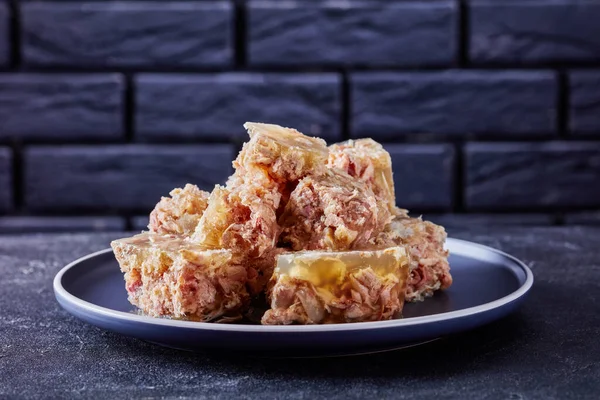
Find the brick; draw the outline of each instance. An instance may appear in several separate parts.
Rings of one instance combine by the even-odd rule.
[[[13,192],[12,187],[13,181],[12,154],[10,149],[5,147],[0,147],[0,213],[3,212],[10,211],[13,207]]]
[[[116,74],[0,74],[0,131],[0,139],[12,138],[23,139],[64,140],[97,139],[116,139],[124,136],[122,122],[124,82],[122,76]]]
[[[8,65],[10,61],[10,42],[11,38],[10,31],[10,24],[8,3],[6,1],[0,0],[0,67],[4,65]]]
[[[143,215],[145,216],[135,216],[131,218],[130,219],[131,226],[133,231],[148,231],[149,217],[148,215]]]
[[[533,209],[537,210],[566,207],[589,207],[600,206],[600,143],[572,142],[549,142],[547,143],[522,143],[468,144],[465,149],[465,201],[468,209]]]
[[[528,64],[535,63],[600,61],[600,26],[597,22],[600,18],[600,3],[596,1],[580,1],[564,0],[558,1],[503,2],[471,2],[469,15],[470,47],[470,59],[476,63],[521,63]]]
[[[600,211],[584,211],[580,212],[568,213],[565,217],[565,225],[583,225],[600,226]]]
[[[394,139],[400,134],[424,133],[462,135],[478,135],[533,136],[555,134],[557,85],[554,73],[542,71],[446,71],[438,72],[374,73],[370,72],[356,73],[351,76],[351,137],[372,136],[381,140]]]
[[[393,66],[448,65],[453,63],[457,54],[456,43],[458,11],[454,1],[403,2],[397,3],[349,1],[309,2],[255,1],[248,4],[248,60],[251,65],[282,65],[286,66],[309,65],[324,65],[341,66],[348,65]]]
[[[113,231],[124,231],[126,227],[124,218],[118,217],[79,217],[31,216],[9,216],[0,218],[0,232],[14,234],[18,233],[67,232],[90,232]]]
[[[225,66],[231,64],[233,57],[232,34],[232,6],[227,2],[116,2],[36,2],[22,4],[23,48],[23,60],[26,65],[47,66],[118,67],[166,67]]]
[[[66,210],[98,210],[104,212],[127,210],[147,212],[159,201],[161,196],[166,195],[175,187],[181,187],[187,183],[193,183],[206,190],[211,190],[215,184],[224,182],[231,172],[231,161],[233,157],[233,149],[230,145],[178,146],[162,146],[129,145],[125,146],[84,146],[60,147],[48,146],[28,148],[25,153],[25,206],[31,210],[57,211]]]
[[[453,201],[454,167],[455,155],[452,145],[386,145],[385,148],[390,152],[393,167],[395,188],[398,206],[411,209],[430,210],[434,209],[443,210],[451,208]]]
[[[593,71],[574,71],[569,74],[570,104],[569,115],[569,123],[571,133],[585,135],[591,134],[600,136],[600,69]]]
[[[306,134],[333,140],[341,140],[340,122],[341,96],[341,81],[337,74],[301,74],[222,73],[224,74],[174,75],[148,74],[138,76],[135,81],[136,89],[136,113],[135,118],[136,138],[141,140],[200,139],[224,140],[230,137],[247,137],[242,126],[245,121],[254,121],[275,123],[296,128]]]

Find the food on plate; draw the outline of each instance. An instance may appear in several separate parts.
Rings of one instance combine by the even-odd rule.
[[[444,248],[446,233],[443,227],[431,223],[418,218],[409,218],[407,210],[396,207],[391,160],[390,156],[380,144],[370,139],[358,139],[329,146],[330,151],[329,155],[328,166],[345,171],[350,175],[365,182],[373,189],[378,201],[387,203],[391,214],[395,216],[394,220],[381,232],[373,244],[378,247],[401,245],[407,246],[411,256],[411,273],[407,290],[406,301],[421,301],[430,296],[437,290],[448,288],[453,281],[449,271],[448,253]]]
[[[247,122],[243,126],[248,130],[251,140],[245,143],[238,157],[234,162],[235,171],[243,175],[250,170],[257,167],[266,170],[270,177],[278,183],[285,184],[296,181],[310,174],[317,175],[324,171],[329,153],[325,141],[318,138],[306,136],[294,129],[286,128],[277,125]]]
[[[273,277],[274,284],[270,292],[271,309],[266,312],[262,320],[262,324],[308,324],[377,321],[391,319],[400,315],[403,307],[409,268],[409,258],[404,247],[393,247],[382,250],[339,252],[305,251],[280,254]]]
[[[407,215],[408,211],[397,207],[390,156],[380,144],[370,139],[351,140],[329,146],[321,139],[306,136],[296,130],[275,125],[249,122],[244,125],[251,137],[233,162],[234,172],[223,185],[216,185],[210,194],[190,184],[170,192],[171,197],[163,197],[150,215],[149,231],[133,237],[114,241],[112,247],[123,272],[130,302],[149,315],[205,321],[229,321],[241,317],[265,293],[269,298],[271,308],[263,315],[263,324],[304,324],[373,321],[399,317],[405,301],[419,301],[452,284],[444,243],[447,235],[442,227]]]
[[[221,319],[235,319],[240,318],[250,299],[245,287],[247,276],[246,268],[234,261],[231,251],[222,249],[207,249],[190,242],[180,236],[143,233],[132,237],[113,241],[111,246],[124,274],[129,301],[147,315],[156,317],[165,316],[202,321],[211,321]]]
[[[209,205],[205,211],[190,241],[210,248],[220,248],[229,249],[240,264],[245,265],[248,271],[248,282],[249,288],[253,294],[259,293],[269,279],[273,269],[276,251],[275,247],[279,231],[274,206],[266,202],[259,202],[260,196],[252,191],[258,186],[240,184],[227,187],[216,186],[209,198]],[[254,201],[246,201],[252,197]]]
[[[335,168],[344,171],[349,175],[366,183],[372,190],[379,201],[387,205],[390,214],[397,214],[396,203],[391,158],[388,152],[384,149],[382,145],[371,139],[361,139],[357,140],[350,140],[329,146],[329,150],[328,167]]]
[[[246,203],[244,197],[244,191],[251,190],[248,186],[241,190],[235,187],[230,188],[217,185],[210,195],[209,204],[202,217],[191,239],[193,242],[215,248],[227,248],[250,257],[260,256],[274,248],[278,232],[278,227],[276,221],[275,210],[268,204],[264,204],[258,201]]]
[[[443,227],[418,218],[411,218],[406,215],[396,217],[377,238],[377,246],[385,248],[394,245],[405,245],[411,258],[411,269],[406,296],[406,301],[421,301],[434,294],[436,290],[447,289],[452,283],[452,278],[448,261],[448,251],[443,247],[447,236]]]
[[[233,164],[235,172],[228,180],[226,186],[216,186],[209,198],[209,204],[198,224],[191,240],[205,246],[230,249],[238,260],[249,268],[249,287],[253,295],[263,290],[271,275],[275,264],[276,246],[280,230],[277,220],[277,213],[282,205],[282,199],[289,197],[290,187],[296,184],[299,179],[309,175],[317,175],[324,172],[328,153],[325,142],[321,139],[308,137],[295,130],[269,124],[245,123],[251,139],[243,147]]]
[[[188,235],[193,233],[202,215],[208,204],[209,193],[201,190],[196,185],[187,184],[183,189],[179,188],[173,189],[170,193],[170,197],[162,197],[160,201],[151,213],[148,228],[151,232],[162,234],[171,234]]]
[[[357,180],[342,172],[332,169],[319,176],[310,176],[301,180],[291,194],[279,221],[282,228],[280,243],[289,246],[295,251],[323,249],[344,251],[364,247],[378,234],[382,231],[391,218],[388,208],[380,203],[372,191],[364,182]]]

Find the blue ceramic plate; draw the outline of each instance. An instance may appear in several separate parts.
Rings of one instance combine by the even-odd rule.
[[[110,249],[94,253],[73,262],[62,269],[54,279],[54,289],[57,300],[66,311],[87,322],[111,331],[170,347],[192,351],[205,350],[240,352],[282,356],[323,356],[367,353],[395,349],[433,340],[439,337],[477,327],[507,315],[520,305],[533,284],[533,274],[526,265],[512,256],[488,247],[456,239],[448,239],[447,246],[451,253],[450,262],[454,283],[447,291],[441,292],[421,303],[405,305],[403,319],[389,321],[307,326],[266,326],[247,324],[223,324],[170,320],[137,315],[132,305],[128,303],[122,275]]]

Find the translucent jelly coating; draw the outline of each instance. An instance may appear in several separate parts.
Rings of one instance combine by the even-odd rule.
[[[300,181],[291,195],[279,220],[282,231],[280,238],[280,243],[290,247],[294,250],[309,250],[324,249],[340,251],[350,250],[364,247],[383,230],[385,226],[391,219],[388,209],[378,202],[372,191],[363,182],[354,179],[342,172],[334,170],[329,170],[323,175],[316,177],[310,176]]]
[[[452,283],[452,278],[448,261],[448,252],[444,247],[447,235],[443,227],[418,218],[411,218],[405,215],[395,218],[378,237],[375,246],[384,247],[395,245],[405,245],[411,257],[411,269],[406,296],[406,301],[421,301],[430,296],[437,290],[448,288]]]
[[[260,257],[274,248],[279,231],[276,219],[276,214],[288,183],[312,173],[315,168],[324,168],[328,152],[324,142],[320,139],[307,137],[295,130],[273,125],[248,122],[244,126],[248,129],[251,139],[244,146],[234,163],[236,171],[229,179],[226,187],[216,186],[209,199],[209,205],[199,223],[193,238],[195,242],[212,247],[232,249],[249,257]]]
[[[265,189],[260,185],[244,185],[238,186],[232,185],[232,189],[220,186],[216,186],[209,199],[209,205],[199,223],[194,234],[190,240],[205,247],[230,249],[235,259],[247,268],[248,274],[248,286],[253,295],[262,291],[272,272],[274,266],[276,250],[275,245],[279,233],[274,206],[267,201],[260,202],[261,192]],[[256,201],[249,201],[249,197],[255,197]],[[280,200],[275,200],[276,205]]]
[[[273,277],[274,283],[270,292],[271,309],[266,312],[262,320],[262,324],[309,324],[378,321],[391,319],[401,315],[409,269],[409,259],[403,246],[378,251],[324,252],[313,251],[281,254]]]
[[[332,145],[329,148],[328,167],[342,170],[351,176],[364,182],[371,188],[378,200],[387,204],[390,213],[395,215],[396,209],[396,205],[391,157],[388,152],[384,149],[382,145],[369,138],[369,139],[350,140]]]
[[[224,248],[233,249],[237,252],[244,253],[251,257],[258,257],[274,247],[278,230],[274,209],[269,205],[258,202],[251,204],[252,209],[245,204],[239,191],[217,185],[211,194],[208,206],[192,238],[193,242],[212,248]]]
[[[196,186],[188,183],[183,189],[179,188],[173,189],[170,193],[170,197],[162,197],[160,201],[151,213],[148,227],[151,232],[162,234],[192,235],[204,211],[208,205],[208,201],[209,193],[201,190]]]
[[[246,143],[233,164],[235,170],[244,175],[249,169],[258,168],[266,170],[271,178],[278,183],[284,183],[297,181],[309,174],[318,175],[325,170],[328,156],[328,151],[325,141],[318,138],[306,136],[296,130],[276,125],[248,122],[243,125],[248,131],[251,139]]]
[[[143,233],[132,237],[113,241],[111,245],[125,278],[129,301],[149,316],[162,316],[203,321],[210,321],[224,318],[228,319],[240,317],[249,302],[249,295],[246,290],[247,272],[245,268],[234,261],[231,252],[227,250],[208,250],[203,247],[191,243],[182,236],[172,236]]]

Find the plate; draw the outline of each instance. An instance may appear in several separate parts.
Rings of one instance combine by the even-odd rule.
[[[500,318],[515,310],[524,300],[533,283],[533,274],[525,264],[514,257],[489,247],[456,239],[448,239],[447,247],[450,251],[450,262],[454,283],[450,288],[420,303],[409,303],[404,306],[404,318],[388,321],[324,325],[265,326],[248,324],[225,324],[184,321],[149,317],[136,314],[134,307],[128,302],[122,274],[110,248],[81,258],[64,267],[54,278],[55,296],[62,307],[71,314],[91,324],[107,330],[177,349],[196,351],[219,351],[252,353],[264,356],[332,356],[369,353],[396,349],[430,341],[443,336],[475,328]]]

